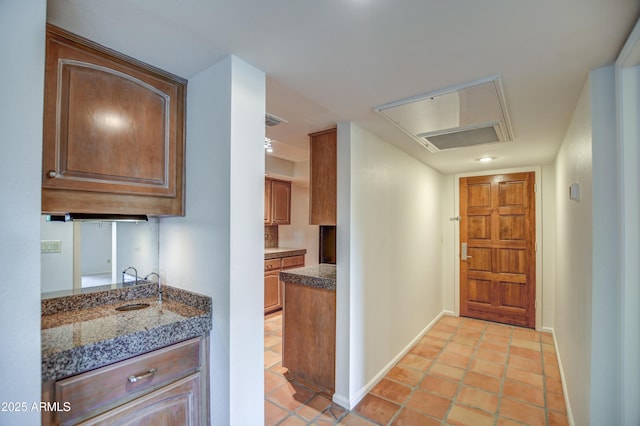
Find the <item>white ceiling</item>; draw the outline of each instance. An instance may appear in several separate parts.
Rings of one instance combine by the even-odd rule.
[[[274,155],[299,162],[307,158],[308,133],[332,127],[339,121],[353,121],[443,173],[451,173],[552,163],[590,69],[612,64],[639,16],[640,4],[637,0],[550,0],[528,1],[500,0],[55,0],[48,0],[48,22],[187,79],[232,53],[265,72],[267,76],[267,111],[289,121],[266,131],[274,140]],[[513,142],[435,153],[431,153],[372,110],[375,106],[455,86],[494,75],[501,75],[514,134]],[[485,154],[498,158],[488,166],[474,160]]]

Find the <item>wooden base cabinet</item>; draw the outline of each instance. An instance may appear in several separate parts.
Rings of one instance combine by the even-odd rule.
[[[209,421],[208,407],[209,401],[207,360],[208,356],[208,337],[190,339],[158,350],[74,376],[43,384],[43,401],[68,409],[42,413],[42,425],[141,425],[192,426],[207,425]]]
[[[265,260],[264,291],[264,313],[268,314],[282,309],[284,304],[284,284],[279,278],[279,271],[302,267],[305,265],[304,255],[298,255],[296,256],[289,256],[281,258],[271,259]]]
[[[304,384],[315,390],[332,396],[335,390],[335,347],[336,325],[336,291],[312,287],[289,282],[285,282],[285,294],[287,302],[283,313],[283,351],[282,366],[288,369],[287,378]]]
[[[282,287],[279,278],[280,266],[277,270],[265,271],[264,282],[264,306],[265,314],[277,311],[283,307],[283,300]]]
[[[102,426],[123,425],[159,425],[192,426],[201,424],[199,419],[200,405],[200,373],[196,373],[169,385],[141,398],[139,398],[96,417],[80,423],[78,425],[98,425]]]

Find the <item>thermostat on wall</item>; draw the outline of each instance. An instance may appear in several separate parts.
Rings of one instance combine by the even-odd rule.
[[[572,183],[570,186],[569,190],[570,200],[579,201],[580,197],[580,187],[579,183]]]

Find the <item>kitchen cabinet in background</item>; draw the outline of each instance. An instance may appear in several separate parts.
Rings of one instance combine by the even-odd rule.
[[[269,178],[265,178],[265,225],[282,225],[291,223],[291,182]]]
[[[297,255],[265,260],[264,267],[265,274],[264,277],[264,313],[267,314],[282,309],[284,302],[284,284],[279,278],[280,271],[301,267],[305,265],[304,255]]]
[[[309,223],[316,225],[336,225],[336,204],[337,182],[337,132],[335,128],[328,130],[310,134],[310,181],[309,194],[310,216]]]
[[[186,80],[173,75],[50,25],[47,25],[43,139],[42,212],[55,214],[74,213],[172,215],[184,215],[184,141]]]

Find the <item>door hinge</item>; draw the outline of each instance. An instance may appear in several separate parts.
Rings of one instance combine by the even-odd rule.
[[[537,301],[536,299],[534,305],[535,309],[537,309]]]
[[[534,193],[537,193],[537,184],[534,184]]]
[[[537,251],[537,242],[535,242],[534,245],[534,251],[538,252]]]

